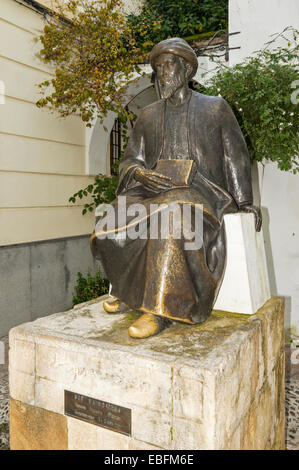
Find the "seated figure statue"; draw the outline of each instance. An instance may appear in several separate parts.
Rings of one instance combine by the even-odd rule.
[[[169,237],[150,237],[149,216],[141,218],[147,234],[136,238],[123,236],[130,224],[136,226],[136,218],[128,210],[125,223],[118,218],[113,229],[108,230],[107,213],[98,219],[95,231],[91,238],[91,248],[94,255],[100,260],[111,283],[114,300],[104,302],[105,311],[112,313],[133,309],[143,314],[129,328],[130,337],[145,338],[158,333],[175,321],[196,325],[206,320],[211,312],[221,284],[225,267],[226,245],[223,217],[225,213],[242,211],[254,213],[256,230],[260,230],[262,220],[259,208],[253,206],[250,161],[247,148],[236,118],[226,101],[220,97],[209,96],[192,91],[188,86],[188,81],[195,75],[198,64],[196,55],[188,43],[178,37],[156,43],[150,54],[150,62],[159,83],[162,99],[142,109],[134,127],[125,154],[120,163],[120,176],[116,199],[112,204],[116,214],[120,204],[120,196],[125,196],[125,209],[137,202],[147,209],[165,204],[190,205],[191,229],[195,229],[195,207],[202,207],[202,243],[195,249],[185,249],[186,241],[190,241],[189,235],[178,237],[173,236],[173,225]],[[173,165],[173,160],[188,161],[195,167],[191,181],[185,184],[178,184],[166,173],[158,169]],[[102,236],[105,231],[115,233],[114,237]]]

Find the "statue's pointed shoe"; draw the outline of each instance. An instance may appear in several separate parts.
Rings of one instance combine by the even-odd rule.
[[[159,333],[172,323],[168,320],[163,318],[152,314],[144,314],[136,320],[131,326],[128,330],[129,334],[132,338],[140,339],[149,337],[155,335]]]
[[[111,314],[112,313],[121,313],[125,311],[127,307],[126,306],[125,304],[121,302],[117,299],[115,299],[111,301],[104,301],[103,303],[103,307],[106,312]]]

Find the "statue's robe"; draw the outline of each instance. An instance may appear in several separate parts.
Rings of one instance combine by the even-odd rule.
[[[194,230],[194,204],[203,204],[203,236],[201,249],[193,250],[184,249],[185,238],[149,239],[149,225],[145,226],[148,236],[134,240],[119,236],[125,225],[116,220],[115,239],[103,239],[103,225],[106,215],[99,219],[91,243],[92,251],[101,262],[112,285],[112,294],[134,309],[189,323],[199,323],[205,320],[211,311],[220,287],[225,266],[226,250],[225,234],[223,216],[226,212],[236,212],[245,205],[252,204],[252,194],[250,161],[245,141],[233,112],[225,100],[219,97],[213,97],[192,92],[187,115],[187,127],[189,147],[188,157],[196,162],[196,172],[191,185],[184,188],[173,188],[157,194],[147,189],[133,179],[133,173],[137,166],[154,170],[159,159],[164,158],[163,151],[165,139],[165,100],[161,100],[146,107],[142,110],[135,124],[124,156],[120,164],[120,179],[116,195],[126,196],[126,207],[133,203],[142,203],[149,212],[149,204],[174,203],[192,205],[192,226]],[[126,218],[126,227],[137,222],[134,215]],[[113,206],[117,210],[119,200],[115,199]]]

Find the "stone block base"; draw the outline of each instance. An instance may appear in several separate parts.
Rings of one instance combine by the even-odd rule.
[[[105,297],[78,306],[68,312],[58,313],[17,327],[10,331],[10,383],[11,411],[10,420],[12,449],[103,449],[107,450],[144,449],[284,449],[284,337],[283,332],[284,304],[281,298],[272,298],[254,315],[249,316],[214,310],[211,316],[203,325],[191,326],[176,323],[160,334],[149,339],[135,340],[128,336],[127,329],[136,317],[136,313],[109,315],[103,311],[102,304]],[[131,432],[126,435],[65,414],[65,390],[131,410]]]

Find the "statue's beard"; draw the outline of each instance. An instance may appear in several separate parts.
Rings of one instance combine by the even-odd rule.
[[[160,84],[161,97],[164,99],[167,99],[173,96],[176,91],[184,84],[184,80],[178,77],[174,77],[168,79],[161,83]]]

